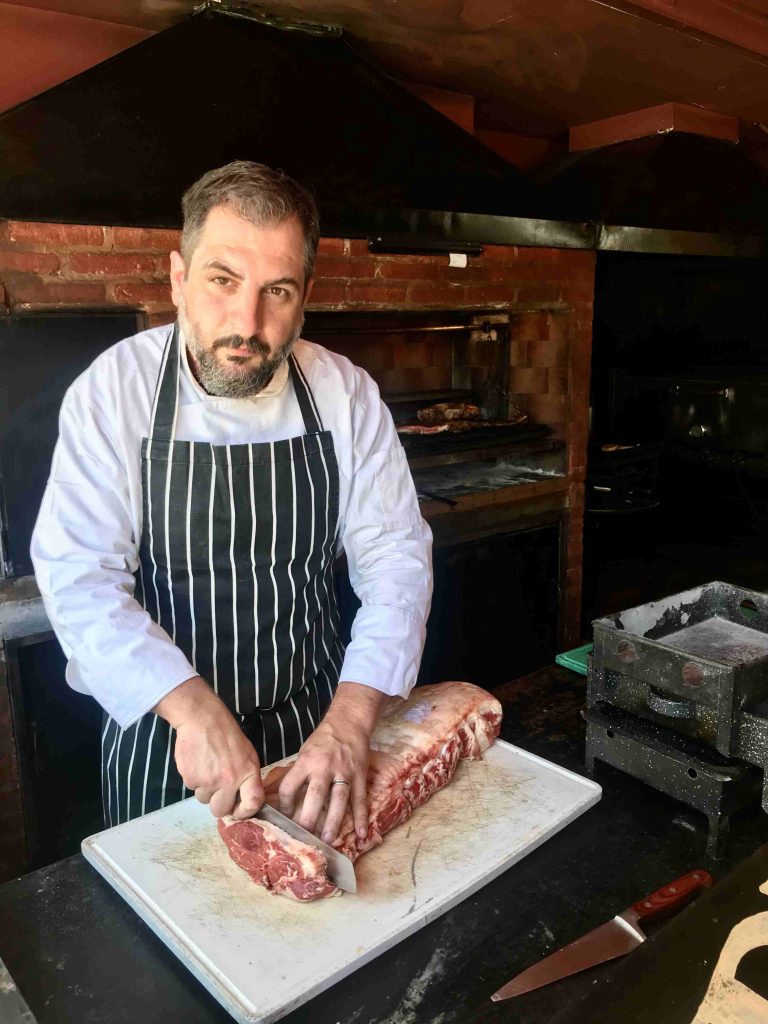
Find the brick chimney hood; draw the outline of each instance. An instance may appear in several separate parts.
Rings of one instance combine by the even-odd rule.
[[[493,218],[537,218],[542,210],[535,188],[522,173],[365,61],[337,31],[316,26],[313,31],[289,30],[219,9],[206,9],[0,116],[0,218],[151,227],[179,227],[181,192],[204,171],[239,157],[278,166],[313,189],[320,206],[324,234],[345,236],[386,232],[405,234],[424,226],[448,240],[462,235],[462,215],[489,215]]]

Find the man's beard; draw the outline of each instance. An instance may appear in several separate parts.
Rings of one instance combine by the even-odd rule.
[[[184,340],[194,361],[195,376],[207,394],[215,397],[236,398],[250,397],[262,391],[270,381],[276,371],[286,360],[300,336],[304,321],[303,317],[292,333],[273,354],[269,346],[255,336],[246,339],[236,334],[216,339],[209,348],[201,341],[199,328],[187,318],[184,309],[180,306],[178,310],[178,318]],[[250,353],[257,353],[262,356],[260,364],[246,371],[238,371],[235,366],[230,370],[216,358],[217,351],[223,348],[247,348]]]

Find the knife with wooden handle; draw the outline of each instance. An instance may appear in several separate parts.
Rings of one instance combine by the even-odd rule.
[[[492,1001],[500,1001],[519,995],[609,960],[627,954],[647,939],[638,924],[683,904],[698,890],[713,885],[713,878],[705,869],[697,869],[679,878],[634,904],[605,924],[601,925],[517,975],[491,996]]]

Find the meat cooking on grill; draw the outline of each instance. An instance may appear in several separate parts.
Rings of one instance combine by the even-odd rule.
[[[449,682],[416,688],[406,702],[399,701],[381,718],[373,734],[367,784],[369,823],[366,838],[357,838],[350,810],[333,845],[353,861],[382,842],[385,835],[452,779],[460,759],[480,758],[499,733],[502,707],[490,693],[466,682]],[[300,900],[311,900],[334,894],[337,890],[325,875],[326,860],[319,851],[293,840],[281,831],[255,818],[240,822],[224,817],[218,827],[233,859],[260,885]],[[277,766],[265,777],[267,801],[276,806],[278,786],[290,766]]]
[[[428,425],[435,425],[458,420],[470,420],[479,419],[480,411],[479,406],[469,403],[438,403],[417,411],[417,417],[420,423]]]

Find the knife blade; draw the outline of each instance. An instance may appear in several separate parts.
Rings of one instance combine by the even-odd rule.
[[[283,830],[294,839],[318,849],[325,856],[327,864],[327,874],[331,881],[341,889],[352,893],[356,893],[356,881],[353,863],[349,858],[321,840],[311,832],[305,829],[270,805],[265,803],[254,816]]]
[[[639,926],[639,922],[647,920],[684,903],[698,890],[713,885],[713,878],[705,869],[696,869],[679,878],[634,904],[621,913],[517,975],[491,996],[491,1001],[500,1001],[519,995],[612,959],[626,954],[646,940],[646,936]]]

